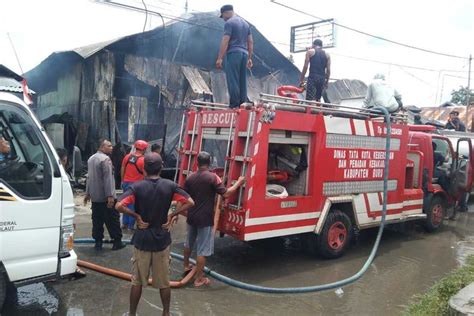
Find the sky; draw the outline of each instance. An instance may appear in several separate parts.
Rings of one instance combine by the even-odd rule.
[[[463,59],[435,55],[395,45],[336,26],[336,47],[327,49],[332,59],[332,77],[338,79],[360,79],[368,84],[376,73],[384,73],[391,84],[399,90],[406,105],[434,106],[450,100],[450,92],[462,85],[467,86],[468,56],[474,53],[474,0],[435,1],[421,0],[387,0],[383,1],[367,0],[352,1],[346,0],[277,0],[280,2],[322,18],[333,18],[340,24],[403,43],[435,51],[467,57]],[[116,8],[89,0],[1,0],[2,6],[0,13],[0,62],[20,73],[32,69],[53,52],[67,50],[143,31],[145,14]],[[232,3],[236,12],[250,22],[286,56],[290,55],[289,47],[291,26],[318,21],[313,17],[292,11],[267,0],[236,0],[232,1],[188,0],[188,13],[217,11],[223,4]],[[186,0],[144,0],[150,9],[169,15],[178,16],[184,13]],[[161,26],[161,19],[148,15],[146,30]],[[294,56],[296,67],[302,68],[305,53],[298,53]],[[142,7],[142,0],[116,0],[132,5]],[[8,37],[14,43],[21,65],[20,69]],[[429,69],[425,70],[404,67],[411,66]],[[393,65],[373,62],[380,61]]]

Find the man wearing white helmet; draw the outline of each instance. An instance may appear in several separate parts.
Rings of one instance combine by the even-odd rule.
[[[376,74],[372,83],[368,86],[366,97],[364,101],[364,108],[371,108],[379,106],[385,107],[390,113],[394,113],[400,110],[402,107],[401,95],[390,85],[385,81],[385,75],[381,74]]]

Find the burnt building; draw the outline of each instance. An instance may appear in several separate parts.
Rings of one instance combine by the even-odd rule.
[[[228,103],[228,97],[224,72],[216,70],[214,66],[223,32],[223,21],[214,14],[201,13],[191,15],[184,20],[174,21],[153,30],[67,51],[53,53],[35,68],[25,74],[30,87],[37,92],[36,112],[41,120],[66,113],[73,118],[76,134],[75,143],[86,153],[94,152],[97,138],[104,137],[109,138],[115,143],[127,143],[139,138],[151,140],[160,139],[166,134],[166,147],[168,152],[176,146],[179,127],[184,108],[194,98],[206,98],[215,102]],[[249,99],[257,99],[260,92],[275,93],[277,85],[298,83],[299,70],[268,41],[255,27],[251,26],[254,39],[254,66],[249,74]]]

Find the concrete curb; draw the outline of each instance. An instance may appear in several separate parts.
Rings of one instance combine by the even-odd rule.
[[[450,298],[449,303],[449,315],[457,316],[460,315],[474,315],[474,283],[472,283],[460,290],[457,294]]]

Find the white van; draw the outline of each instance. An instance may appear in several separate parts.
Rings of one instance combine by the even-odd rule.
[[[0,314],[5,300],[7,284],[21,285],[64,277],[76,271],[77,257],[73,249],[73,232],[74,204],[72,190],[66,173],[59,163],[59,159],[44,130],[29,107],[19,98],[11,93],[0,92],[0,139],[3,138],[3,147],[5,152],[5,140],[10,144],[10,154],[0,153]]]

